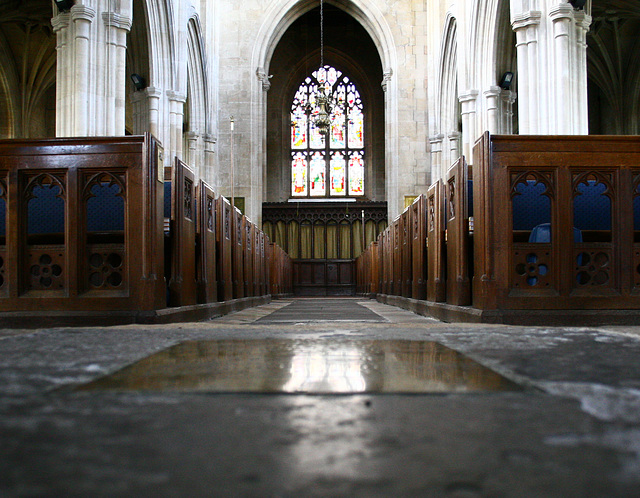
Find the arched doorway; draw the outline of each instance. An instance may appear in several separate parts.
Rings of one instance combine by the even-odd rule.
[[[386,226],[385,155],[385,111],[382,64],[375,44],[361,24],[339,7],[324,5],[324,68],[320,59],[320,8],[312,9],[292,23],[275,48],[269,69],[271,86],[267,95],[266,144],[267,154],[265,200],[263,207],[263,226],[272,239],[277,235],[269,233],[269,228],[284,223],[289,227],[283,246],[296,260],[296,288],[300,294],[336,295],[353,293],[354,289],[352,265],[364,246],[376,238],[380,227]],[[355,126],[351,130],[348,115],[342,126],[336,124],[340,117],[334,113],[331,131],[344,130],[343,143],[330,137],[322,143],[313,143],[313,111],[308,101],[295,112],[295,101],[304,86],[308,95],[309,89],[318,87],[318,69],[324,69],[338,75],[332,86],[337,95],[344,89],[346,102],[350,91],[358,98],[358,111],[362,113],[362,144],[356,140],[349,142],[349,132],[355,138]],[[302,125],[307,136],[300,148],[292,143],[292,133],[302,133]],[[298,193],[294,189],[296,157],[301,172]],[[357,190],[355,178],[362,174],[362,191]],[[332,181],[342,177],[343,187]],[[317,177],[320,183],[310,183]],[[349,113],[345,102],[344,113]]]

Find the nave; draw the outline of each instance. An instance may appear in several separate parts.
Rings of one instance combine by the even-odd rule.
[[[18,496],[630,496],[640,483],[640,418],[637,408],[640,403],[640,327],[553,328],[445,323],[363,298],[280,299],[206,322],[173,324],[0,331],[0,430],[2,434],[0,495]],[[162,377],[169,382],[153,383]]]

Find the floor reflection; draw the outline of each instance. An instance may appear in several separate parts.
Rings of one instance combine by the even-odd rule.
[[[187,341],[150,356],[111,375],[79,387],[79,389],[164,390],[206,392],[308,393],[321,394],[344,393],[421,393],[520,390],[520,386],[458,352],[435,342],[400,340],[387,341],[375,340],[362,341],[344,340],[331,342],[308,340],[272,340],[243,340]]]

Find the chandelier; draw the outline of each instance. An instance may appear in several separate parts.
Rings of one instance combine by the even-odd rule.
[[[314,122],[320,134],[326,137],[329,133],[331,122],[330,117],[334,103],[331,93],[331,84],[327,81],[324,63],[324,21],[323,0],[320,0],[320,68],[317,73],[317,78],[319,85],[316,94],[316,103],[318,107],[318,114]]]

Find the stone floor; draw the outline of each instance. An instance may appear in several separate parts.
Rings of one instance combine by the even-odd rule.
[[[640,485],[640,327],[558,328],[447,324],[373,301],[352,299],[314,300],[281,300],[208,322],[170,325],[0,331],[0,496],[377,496],[492,497],[551,496],[639,496]],[[135,389],[76,389],[186,341],[231,341],[292,340],[299,344],[339,345],[370,341],[433,341],[457,351],[521,386],[521,390],[426,394],[362,392],[351,394],[288,394]]]

